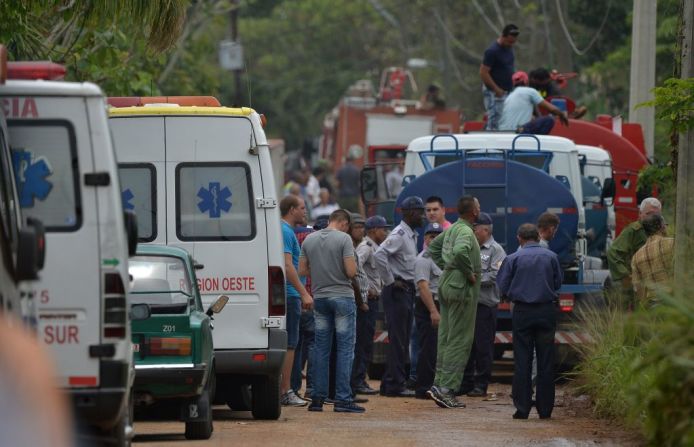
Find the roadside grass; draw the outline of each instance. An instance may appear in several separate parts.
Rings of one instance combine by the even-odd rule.
[[[580,360],[575,372],[579,390],[592,396],[595,414],[601,417],[618,420],[630,428],[639,430],[649,445],[662,446],[694,445],[694,299],[685,292],[694,289],[694,280],[686,284],[677,284],[674,293],[659,292],[660,305],[649,308],[641,308],[633,312],[626,312],[618,297],[613,294],[608,295],[608,304],[605,308],[590,307],[580,311],[581,327],[593,337],[594,343],[578,346]]]

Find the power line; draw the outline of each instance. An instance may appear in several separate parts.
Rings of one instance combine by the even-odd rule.
[[[561,9],[561,5],[559,0],[555,0],[557,12],[562,29],[572,49],[577,55],[581,56],[587,53],[587,52],[594,44],[597,40],[603,29],[606,24],[611,7],[611,0],[608,3],[606,12],[601,24],[598,30],[589,43],[585,49],[579,50],[575,44],[569,31],[564,20],[563,14]]]
[[[466,47],[461,41],[454,36],[437,10],[434,9],[433,12],[437,20],[446,34],[447,34],[450,40],[453,44],[467,55],[472,58],[478,61],[482,59],[482,55],[474,52]]]

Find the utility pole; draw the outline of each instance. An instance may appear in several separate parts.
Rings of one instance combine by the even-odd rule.
[[[694,189],[694,129],[690,129],[680,134],[679,141],[677,179],[675,264],[675,284],[683,284],[691,286],[691,282],[684,282],[691,276],[694,265],[694,194],[691,193]],[[694,78],[694,33],[693,29],[694,15],[694,0],[682,0],[683,22],[683,36],[681,44],[681,79]],[[681,287],[681,292],[684,292],[685,287]]]
[[[230,12],[230,22],[231,42],[238,42],[238,28],[237,24],[238,20],[238,12],[240,5],[238,0],[234,0],[234,5]],[[241,84],[241,69],[233,70],[234,76],[234,93],[233,106],[239,107],[242,105]]]
[[[629,121],[641,124],[643,131],[647,157],[652,161],[654,156],[654,124],[655,116],[653,107],[635,108],[641,103],[652,100],[652,90],[655,86],[655,57],[657,6],[657,0],[634,0],[633,5],[631,62],[630,71]]]

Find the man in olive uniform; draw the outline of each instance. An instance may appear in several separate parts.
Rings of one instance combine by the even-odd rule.
[[[480,204],[476,198],[466,195],[459,200],[458,205],[459,219],[447,230],[435,239],[429,246],[429,253],[436,264],[444,270],[440,278],[439,288],[440,320],[438,334],[436,371],[434,384],[427,393],[441,408],[464,408],[464,404],[456,399],[455,394],[463,379],[463,373],[468,361],[474,336],[475,320],[480,288],[478,279],[481,272],[481,259],[480,248],[473,230],[473,225],[480,213]]]
[[[612,282],[615,287],[627,301],[627,305],[631,306],[633,299],[633,291],[631,281],[631,261],[634,254],[646,243],[647,237],[642,225],[642,221],[649,216],[655,214],[661,214],[662,206],[659,200],[650,196],[642,201],[639,208],[639,220],[628,225],[613,242],[607,252],[607,258]]]

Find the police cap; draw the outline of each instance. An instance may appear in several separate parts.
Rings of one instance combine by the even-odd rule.
[[[411,196],[404,199],[401,204],[400,208],[403,210],[425,209],[425,205],[421,197],[415,196]]]
[[[432,233],[439,233],[443,232],[443,228],[442,225],[436,222],[434,222],[428,224],[425,229],[425,234]]]
[[[375,215],[370,217],[366,220],[365,226],[367,230],[371,229],[380,228],[388,228],[392,227],[387,222],[385,218],[379,215]]]

